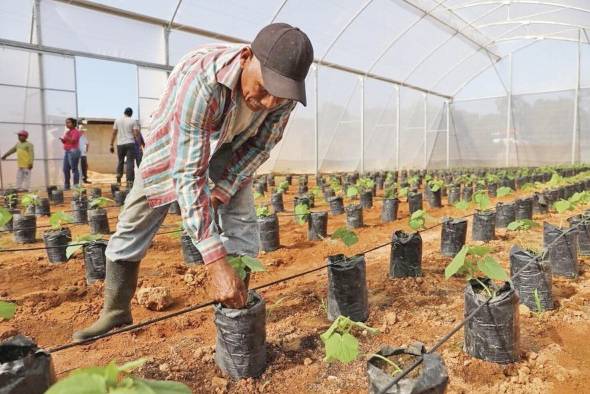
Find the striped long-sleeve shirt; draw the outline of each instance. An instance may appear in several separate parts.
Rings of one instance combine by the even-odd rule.
[[[148,203],[153,207],[161,206],[177,200],[181,209],[184,229],[188,232],[206,264],[226,256],[213,215],[210,199],[212,194],[226,204],[240,187],[269,156],[270,151],[280,140],[295,102],[288,100],[275,110],[255,112],[249,126],[230,141],[236,116],[236,103],[241,73],[240,52],[244,46],[215,45],[201,47],[182,58],[169,77],[166,89],[152,117],[151,125],[145,139],[144,157],[140,168],[143,178]],[[208,184],[208,165],[213,154],[212,147],[219,147],[225,143],[231,143],[233,154],[222,176],[210,191]]]

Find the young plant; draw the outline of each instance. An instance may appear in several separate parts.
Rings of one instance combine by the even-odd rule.
[[[356,233],[351,230],[350,230],[345,227],[340,227],[342,228],[338,228],[332,235],[331,238],[335,240],[340,240],[348,247],[358,242],[358,237]]]
[[[295,218],[298,224],[303,224],[307,221],[310,214],[310,210],[307,204],[297,204],[295,207]]]
[[[361,177],[363,178],[358,179],[356,183],[357,188],[362,192],[372,191],[375,185],[375,183],[372,179],[365,177]]]
[[[496,194],[497,197],[502,197],[510,195],[513,191],[510,187],[505,187],[505,186],[497,189]]]
[[[90,393],[103,394],[101,393],[142,394],[146,393],[157,394],[191,394],[191,389],[182,383],[171,381],[162,381],[142,379],[134,377],[130,374],[131,371],[140,367],[148,360],[143,358],[119,366],[113,361],[107,365],[102,367],[94,367],[78,369],[67,377],[59,381],[49,388],[46,394]]]
[[[402,187],[404,188],[400,188],[398,195],[402,198],[406,198],[407,197],[409,192],[409,188],[407,187]]]
[[[454,206],[455,208],[464,212],[469,209],[470,206],[469,202],[462,200],[460,200],[460,201],[454,204]]]
[[[240,278],[240,279],[244,280],[249,272],[262,272],[266,271],[264,265],[257,259],[249,256],[243,255],[245,256],[228,256],[228,262],[234,269]]]
[[[114,201],[108,198],[104,197],[100,196],[102,197],[97,197],[89,201],[89,208],[91,209],[104,208],[110,203],[114,202]]]
[[[377,334],[378,330],[370,327],[360,322],[356,322],[344,316],[339,316],[332,324],[327,331],[320,335],[320,337],[325,347],[325,362],[339,361],[343,363],[349,363],[355,360],[359,355],[359,344],[358,339],[351,333],[353,330],[365,330],[372,334]]]
[[[387,199],[393,199],[397,197],[395,191],[395,189],[393,185],[390,185],[384,188],[384,198]]]
[[[74,218],[70,215],[67,214],[62,211],[58,211],[51,214],[49,221],[52,230],[59,230],[63,228],[63,225],[68,224],[74,222]]]
[[[537,317],[541,315],[545,310],[541,302],[541,299],[539,294],[538,289],[534,289],[533,294],[534,301],[535,303],[536,311],[533,312],[537,315]]]
[[[523,185],[522,185],[520,189],[523,191],[527,192],[531,192],[536,190],[538,188],[532,183],[527,183]]]
[[[21,199],[21,203],[25,208],[29,208],[38,204],[39,198],[38,194],[32,193],[26,193]]]
[[[486,191],[482,190],[480,190],[473,194],[473,201],[476,205],[479,211],[485,211],[490,205],[490,200],[488,195]]]
[[[370,355],[369,354],[369,358],[377,358],[384,362],[393,368],[393,372],[389,376],[394,376],[402,371],[401,367],[393,361],[381,355],[375,353]]]
[[[256,207],[256,214],[258,218],[267,217],[271,215],[270,211],[267,205],[260,205]]]
[[[16,312],[16,304],[9,302],[4,301],[0,301],[0,321],[3,320],[9,320],[13,318]]]
[[[496,295],[477,277],[481,273],[490,279],[500,281],[506,281],[510,279],[507,274],[500,264],[490,255],[491,249],[484,246],[472,246],[464,245],[445,270],[445,279],[449,279],[450,277],[460,273],[464,274],[467,281],[473,279],[479,283],[490,297]]]
[[[528,219],[520,219],[512,222],[507,225],[507,230],[510,231],[526,231],[534,227],[538,226],[539,225],[532,220]]]
[[[435,179],[437,180],[432,180],[428,182],[429,187],[432,192],[436,192],[440,190],[443,186],[444,185],[444,181],[439,179]]]
[[[0,227],[2,227],[12,220],[12,215],[9,210],[3,207],[0,207]]]
[[[259,192],[255,191],[253,194],[254,199],[257,200],[263,197],[263,196],[264,195]]]
[[[11,193],[4,196],[4,200],[7,207],[11,208],[15,208],[16,207],[18,198],[17,199],[17,194]]]
[[[329,184],[331,188],[334,192],[336,194],[338,194],[342,192],[342,187],[337,177],[332,176],[330,179]]]
[[[288,189],[289,185],[288,181],[284,180],[279,183],[276,189],[276,192],[279,193],[284,194]]]
[[[425,228],[426,218],[427,220],[427,215],[425,211],[420,209],[420,210],[415,211],[410,217],[409,221],[409,225],[414,231],[422,230]]]
[[[75,239],[69,243],[66,249],[66,257],[68,260],[85,246],[90,243],[102,239],[103,235],[101,234],[89,234],[80,236]]]
[[[358,187],[354,185],[350,185],[346,190],[346,197],[352,200],[358,198],[359,194],[359,189]]]

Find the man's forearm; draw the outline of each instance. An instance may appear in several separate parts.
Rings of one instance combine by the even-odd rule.
[[[114,130],[112,135],[110,145],[113,146],[114,146],[114,143],[117,135],[117,131],[115,130]]]

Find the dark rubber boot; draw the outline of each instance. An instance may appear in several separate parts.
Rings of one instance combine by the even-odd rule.
[[[73,334],[73,341],[79,342],[108,332],[117,327],[127,325],[132,323],[131,307],[131,302],[137,286],[139,266],[139,262],[129,262],[125,261],[113,262],[107,259],[106,264],[106,270],[104,304],[100,317],[94,324],[84,330],[78,331]]]

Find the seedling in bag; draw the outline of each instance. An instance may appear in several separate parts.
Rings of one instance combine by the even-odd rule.
[[[52,230],[59,230],[63,228],[63,225],[68,224],[74,222],[74,218],[70,215],[67,214],[62,211],[58,211],[51,214],[49,221]]]
[[[365,177],[358,179],[356,183],[357,188],[362,192],[372,191],[375,185],[375,183],[372,179]]]
[[[13,216],[9,210],[3,207],[0,207],[0,227],[2,227],[12,220],[12,216]]]
[[[470,206],[469,202],[462,200],[454,204],[454,207],[459,210],[464,211],[468,210]]]
[[[338,194],[342,192],[342,187],[339,180],[335,177],[333,175],[330,179],[329,183],[331,188],[334,192],[336,194]]]
[[[49,388],[46,394],[91,393],[111,393],[140,394],[144,393],[163,394],[191,394],[190,388],[182,383],[171,381],[164,381],[141,379],[130,375],[131,371],[140,367],[149,360],[143,358],[138,360],[129,362],[120,366],[116,365],[114,361],[105,366],[99,367],[93,367],[77,369],[67,377],[59,381]]]
[[[409,226],[414,230],[423,230],[425,227],[426,220],[428,216],[426,212],[423,210],[416,210],[410,217],[409,222]]]
[[[288,181],[284,180],[285,181],[280,182],[277,187],[276,190],[277,193],[281,193],[281,194],[285,193],[288,189],[289,185]]]
[[[346,190],[346,197],[352,200],[356,199],[359,195],[359,190],[357,186],[351,185]]]
[[[392,199],[397,198],[397,194],[396,196],[394,185],[388,185],[388,186],[384,188],[384,198],[387,199]]]
[[[38,204],[39,198],[38,194],[32,193],[26,193],[21,199],[21,203],[25,208],[29,208]]]
[[[509,231],[526,231],[534,227],[540,226],[532,220],[528,219],[521,219],[512,222],[508,224],[507,229]]]
[[[248,256],[229,256],[228,259],[229,264],[232,266],[240,278],[240,279],[244,280],[249,272],[262,272],[266,271],[264,266],[258,259]]]
[[[545,309],[542,304],[541,299],[539,294],[538,289],[534,289],[533,294],[533,296],[535,303],[536,310],[534,312],[538,318],[545,310]]]
[[[490,255],[491,249],[484,246],[472,246],[464,245],[445,270],[445,280],[457,274],[464,274],[467,281],[474,280],[479,283],[490,297],[494,295],[490,289],[478,277],[480,273],[493,280],[502,281],[506,281],[510,279],[502,266]]]
[[[309,207],[305,204],[299,204],[295,206],[295,212],[296,216],[295,217],[298,224],[304,224],[308,219],[310,212]]]
[[[270,216],[270,211],[267,205],[260,205],[256,207],[256,213],[257,217],[266,217]]]
[[[486,191],[482,190],[475,192],[473,196],[473,201],[476,205],[479,211],[484,211],[489,208],[490,204],[490,200],[488,195]]]
[[[340,240],[348,247],[358,242],[358,237],[356,233],[351,230],[350,230],[345,227],[340,227],[342,228],[338,228],[332,235],[331,238],[335,240],[337,239]]]
[[[428,182],[429,187],[432,192],[437,192],[441,189],[444,184],[444,181],[439,179],[435,179],[437,180],[432,180]]]
[[[66,250],[66,256],[68,260],[76,253],[82,249],[86,245],[92,242],[100,240],[103,238],[103,234],[88,234],[76,238],[74,241],[70,242]]]
[[[100,196],[102,197],[97,197],[93,199],[89,202],[89,208],[91,209],[104,208],[110,203],[111,203],[115,202],[111,199],[104,197]]]
[[[503,197],[511,194],[514,191],[509,187],[501,187],[497,189],[496,193],[497,197]]]
[[[16,312],[16,304],[9,302],[4,301],[0,301],[0,321],[5,320],[9,320],[13,318]]]
[[[343,363],[349,363],[357,359],[359,355],[359,344],[358,339],[353,335],[353,331],[364,330],[372,334],[377,334],[378,330],[370,327],[360,322],[356,322],[344,316],[339,316],[332,324],[327,331],[320,335],[320,337],[325,347],[325,362],[339,361]]]

